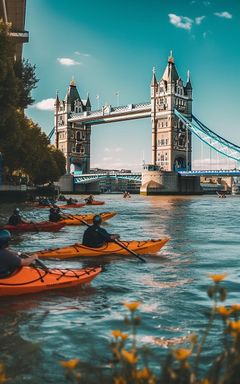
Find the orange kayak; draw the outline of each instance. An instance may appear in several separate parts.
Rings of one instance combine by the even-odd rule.
[[[86,205],[85,203],[77,203],[73,204],[68,204],[57,206],[61,209],[65,209],[74,208],[78,208],[82,207]]]
[[[86,205],[102,205],[106,203],[102,201],[92,200],[94,201],[90,202],[86,201]]]
[[[84,215],[65,215],[70,217],[65,219],[65,218],[59,222],[66,224],[64,225],[80,225],[85,224],[80,220],[83,220],[91,224],[93,223],[93,216],[94,218],[95,214],[86,214]],[[102,221],[105,221],[115,216],[116,214],[116,212],[102,212],[104,213],[100,213],[100,215],[102,219]]]
[[[35,252],[39,258],[57,258],[62,259],[78,257],[85,257],[104,256],[108,255],[117,254],[123,256],[129,256],[129,252],[114,242],[110,242],[99,248],[93,248],[87,247],[79,243],[69,246],[61,248],[51,249]],[[121,241],[124,245],[130,249],[138,254],[152,254],[156,253],[168,242],[169,238],[164,238],[156,240],[136,241]]]
[[[43,221],[45,222],[26,223],[22,223],[15,226],[14,225],[10,225],[8,224],[0,227],[0,229],[5,229],[10,231],[18,231],[29,232],[48,231],[57,231],[61,229],[62,227],[66,225],[64,221],[57,222]]]
[[[0,296],[12,296],[40,292],[50,290],[72,287],[78,285],[87,284],[101,272],[101,267],[94,268],[74,269],[54,269],[44,270],[40,268],[32,267],[22,267],[15,273],[9,277],[3,278],[0,279]]]

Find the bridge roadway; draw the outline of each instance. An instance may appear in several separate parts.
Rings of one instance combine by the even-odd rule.
[[[73,123],[76,122],[93,125],[123,121],[143,118],[147,118],[151,116],[151,105],[148,101],[147,103],[131,104],[125,106],[115,107],[110,106],[112,105],[103,106],[101,110],[93,111],[87,111],[80,113],[71,113],[70,117],[68,121]]]
[[[88,184],[105,179],[111,178],[112,179],[119,179],[135,181],[141,182],[142,175],[141,172],[131,173],[120,173],[113,172],[111,173],[107,173],[99,174],[101,173],[84,174],[80,175],[78,174],[74,174],[74,184]]]
[[[178,173],[182,176],[201,176],[205,177],[210,176],[217,176],[221,177],[231,176],[235,177],[240,176],[240,170],[234,169],[232,170],[201,170],[183,171],[179,171]]]
[[[74,184],[88,184],[109,178],[114,179],[119,179],[132,181],[141,182],[142,178],[142,172],[128,173],[123,173],[119,172],[119,173],[114,172],[112,173],[105,173],[101,174],[96,173],[88,174],[74,174]],[[240,170],[195,170],[191,171],[179,171],[178,173],[182,176],[201,176],[205,177],[212,176],[220,176],[218,177],[234,176],[232,177],[239,176],[240,178]]]

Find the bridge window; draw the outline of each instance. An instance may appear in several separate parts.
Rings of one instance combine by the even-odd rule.
[[[161,139],[161,145],[164,145],[164,139]]]
[[[81,135],[79,130],[76,134],[76,140],[79,141],[81,140]]]
[[[72,148],[72,152],[75,152],[76,150],[74,146]]]
[[[168,145],[168,137],[166,140],[166,145]]]

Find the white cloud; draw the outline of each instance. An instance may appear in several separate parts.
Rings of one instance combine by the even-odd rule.
[[[87,53],[83,53],[78,51],[75,51],[74,54],[85,57],[90,57],[91,55]]]
[[[110,148],[106,147],[104,148],[104,152],[110,152],[111,151]]]
[[[47,98],[49,99],[44,99],[41,101],[36,103],[31,107],[34,108],[41,110],[47,110],[51,111],[54,110],[54,106],[55,100],[54,98]]]
[[[232,19],[232,14],[228,13],[230,12],[225,11],[223,12],[215,12],[214,15],[215,15],[222,18],[228,19]]]
[[[103,157],[103,161],[109,161],[113,159],[113,158],[109,156],[110,157]]]
[[[200,25],[204,19],[206,17],[204,16],[200,16],[195,18],[195,23],[198,25]]]
[[[62,65],[69,66],[80,65],[81,63],[72,59],[68,58],[57,58],[57,61]]]
[[[191,19],[187,17],[183,16],[179,16],[175,14],[168,14],[170,23],[177,27],[178,28],[186,29],[187,30],[191,30],[192,25],[194,21]]]
[[[119,147],[118,147],[114,149],[116,151],[114,152],[119,152],[123,151],[123,148]]]

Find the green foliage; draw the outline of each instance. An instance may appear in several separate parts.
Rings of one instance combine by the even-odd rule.
[[[130,315],[125,317],[124,322],[129,328],[129,333],[124,333],[119,330],[112,331],[113,340],[110,344],[113,356],[108,374],[102,382],[118,384],[239,384],[240,370],[240,304],[233,304],[228,307],[219,304],[226,300],[227,294],[225,288],[221,285],[221,281],[225,278],[225,274],[215,274],[210,276],[214,284],[208,290],[208,295],[212,301],[212,306],[209,315],[209,319],[203,332],[199,332],[199,336],[192,334],[182,348],[176,348],[168,351],[161,365],[160,373],[155,372],[150,366],[150,362],[153,356],[147,348],[138,345],[136,336],[137,328],[140,324],[139,317],[135,314],[140,304],[139,302],[125,303]],[[84,370],[84,362],[79,359],[73,359],[60,364],[65,368],[67,382],[77,383],[88,382],[89,373]],[[200,371],[199,366],[203,367],[204,363],[206,364],[206,357],[205,353],[209,351],[209,334],[215,324],[215,328],[220,326],[220,331],[218,337],[213,339],[217,346],[218,352],[216,356],[212,355],[205,366],[205,369]]]
[[[8,34],[10,26],[0,21],[0,126],[0,151],[3,157],[5,176],[10,177],[14,173],[21,173],[28,176],[29,180],[36,184],[41,184],[56,181],[65,173],[65,159],[62,152],[50,146],[46,134],[42,133],[40,127],[25,116],[22,110],[34,102],[30,92],[35,88],[38,81],[35,74],[35,66],[33,66],[27,61],[14,61],[15,47]]]

